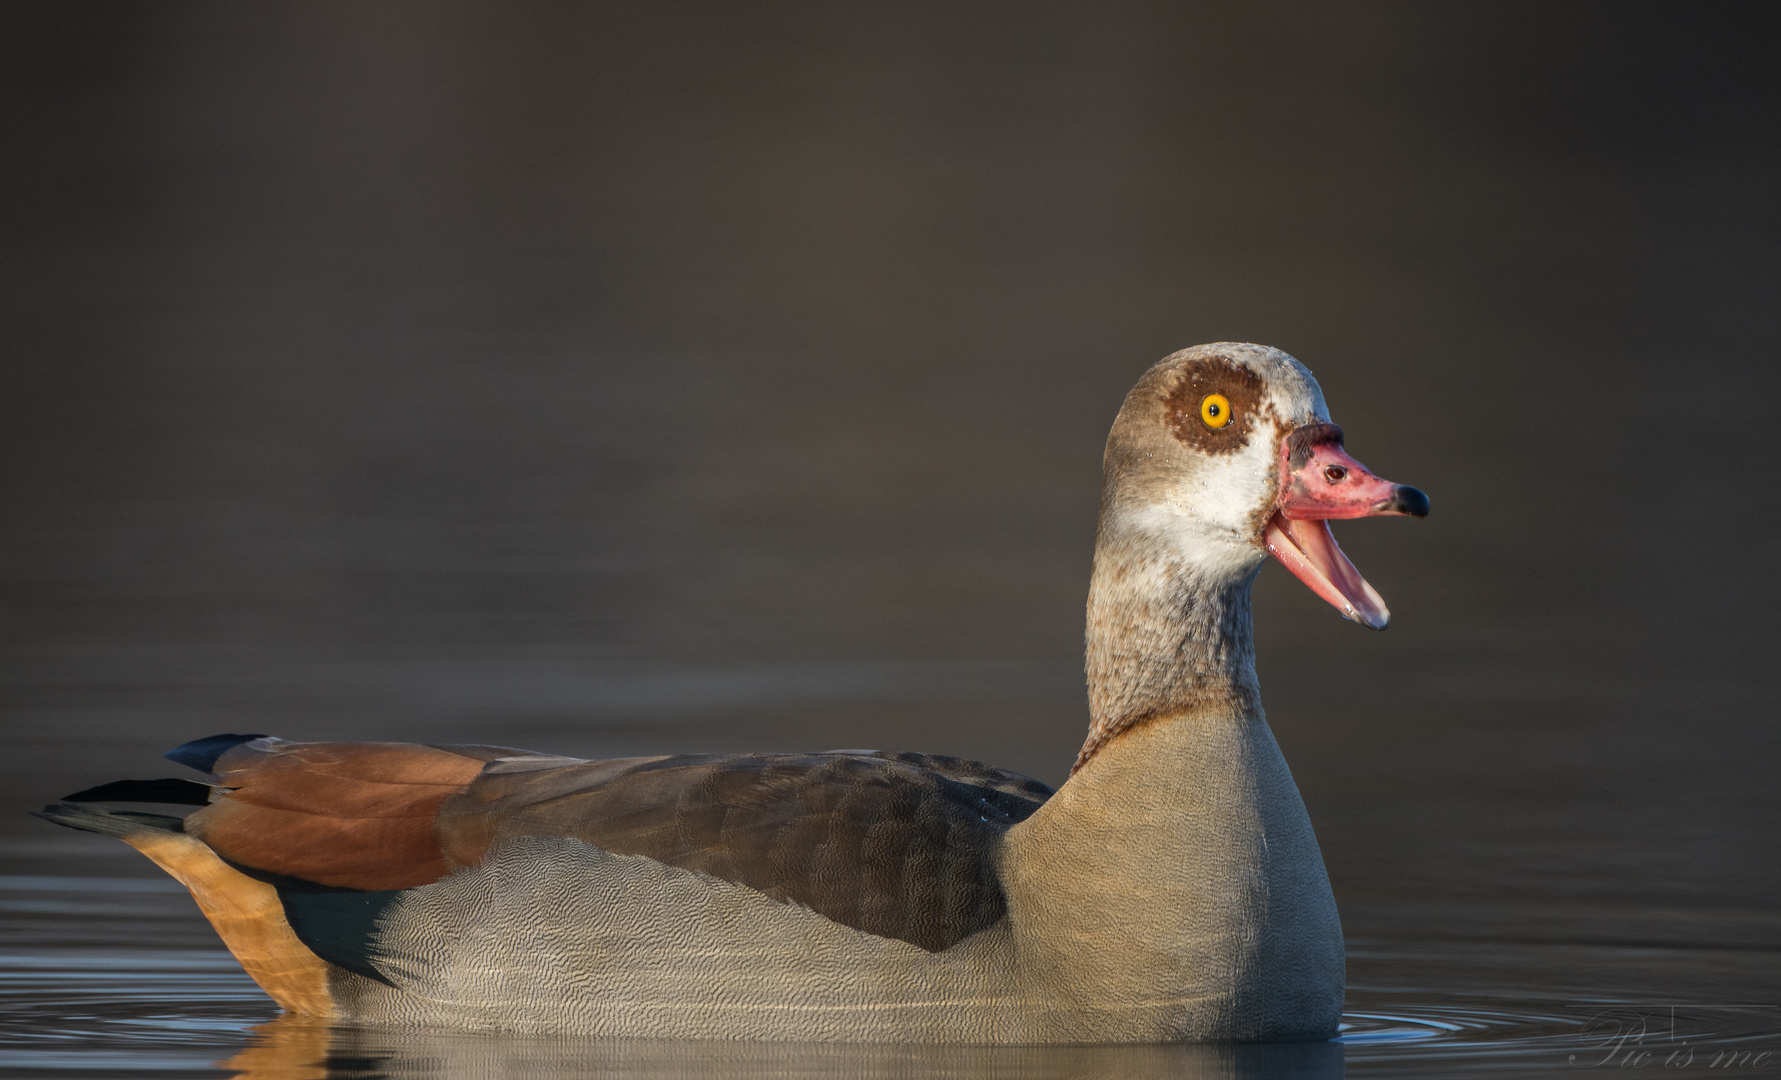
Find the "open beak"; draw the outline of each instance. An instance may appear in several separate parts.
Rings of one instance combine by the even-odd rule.
[[[1316,593],[1352,620],[1373,629],[1385,629],[1391,615],[1380,596],[1339,549],[1329,528],[1329,520],[1376,516],[1427,516],[1429,504],[1427,496],[1417,489],[1377,478],[1342,449],[1342,430],[1332,423],[1299,426],[1282,441],[1279,492],[1276,510],[1263,529],[1266,550]]]

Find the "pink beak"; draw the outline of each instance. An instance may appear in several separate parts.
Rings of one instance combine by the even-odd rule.
[[[1430,501],[1422,491],[1377,478],[1342,449],[1342,430],[1334,424],[1320,423],[1297,427],[1282,442],[1278,507],[1263,529],[1266,549],[1318,595],[1342,611],[1347,618],[1373,629],[1385,629],[1391,616],[1382,599],[1338,547],[1328,525],[1329,520],[1376,516],[1427,516]]]

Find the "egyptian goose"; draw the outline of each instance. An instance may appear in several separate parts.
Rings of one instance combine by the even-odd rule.
[[[1176,352],[1148,370],[1124,401],[1109,438],[1085,638],[1091,729],[1068,780],[1057,792],[1013,772],[945,756],[851,751],[582,761],[493,746],[297,743],[248,734],[202,738],[166,755],[208,774],[204,780],[122,781],[83,791],[41,812],[49,821],[122,838],[185,884],[243,967],[286,1010],[342,1020],[621,1037],[988,1043],[1321,1039],[1334,1034],[1345,995],[1343,937],[1317,842],[1296,787],[1264,719],[1253,665],[1250,586],[1269,553],[1352,620],[1382,629],[1388,610],[1332,540],[1328,519],[1427,513],[1423,493],[1378,479],[1347,454],[1310,372],[1281,350],[1223,342]],[[92,807],[104,801],[199,805],[182,818]]]

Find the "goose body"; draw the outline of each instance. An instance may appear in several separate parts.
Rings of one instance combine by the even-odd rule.
[[[1224,342],[1182,351],[1153,366],[1127,397],[1110,436],[1086,635],[1091,731],[1069,780],[1056,792],[1022,775],[949,757],[855,751],[583,761],[494,746],[295,743],[250,734],[198,740],[167,755],[206,774],[205,781],[123,781],[76,794],[42,813],[61,824],[120,836],[182,881],[251,975],[287,1010],[345,1020],[621,1037],[1008,1043],[1327,1038],[1334,1034],[1345,992],[1341,927],[1310,821],[1262,712],[1253,664],[1248,587],[1270,552],[1355,621],[1383,627],[1385,606],[1329,539],[1327,518],[1427,512],[1421,493],[1377,480],[1344,453],[1311,373],[1282,351]],[[97,809],[106,800],[199,805],[186,818]]]

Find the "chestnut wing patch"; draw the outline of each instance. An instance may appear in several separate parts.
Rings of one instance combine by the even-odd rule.
[[[434,824],[440,805],[463,788],[495,757],[526,752],[492,747],[443,747],[390,743],[297,743],[251,736],[216,752],[215,738],[180,748],[175,759],[210,768],[221,797],[186,818],[184,829],[242,871],[270,880],[289,879],[329,888],[364,890],[399,889],[436,881],[451,870],[441,852]]]
[[[537,767],[527,762],[498,762],[442,808],[438,826],[445,853],[453,863],[472,865],[500,840],[522,836],[569,836],[618,854],[640,855],[749,886],[779,899],[799,903],[850,927],[937,951],[999,921],[1006,909],[994,862],[1005,831],[1040,807],[1051,790],[1024,776],[972,762],[930,755],[836,752],[813,754],[703,755]]]

